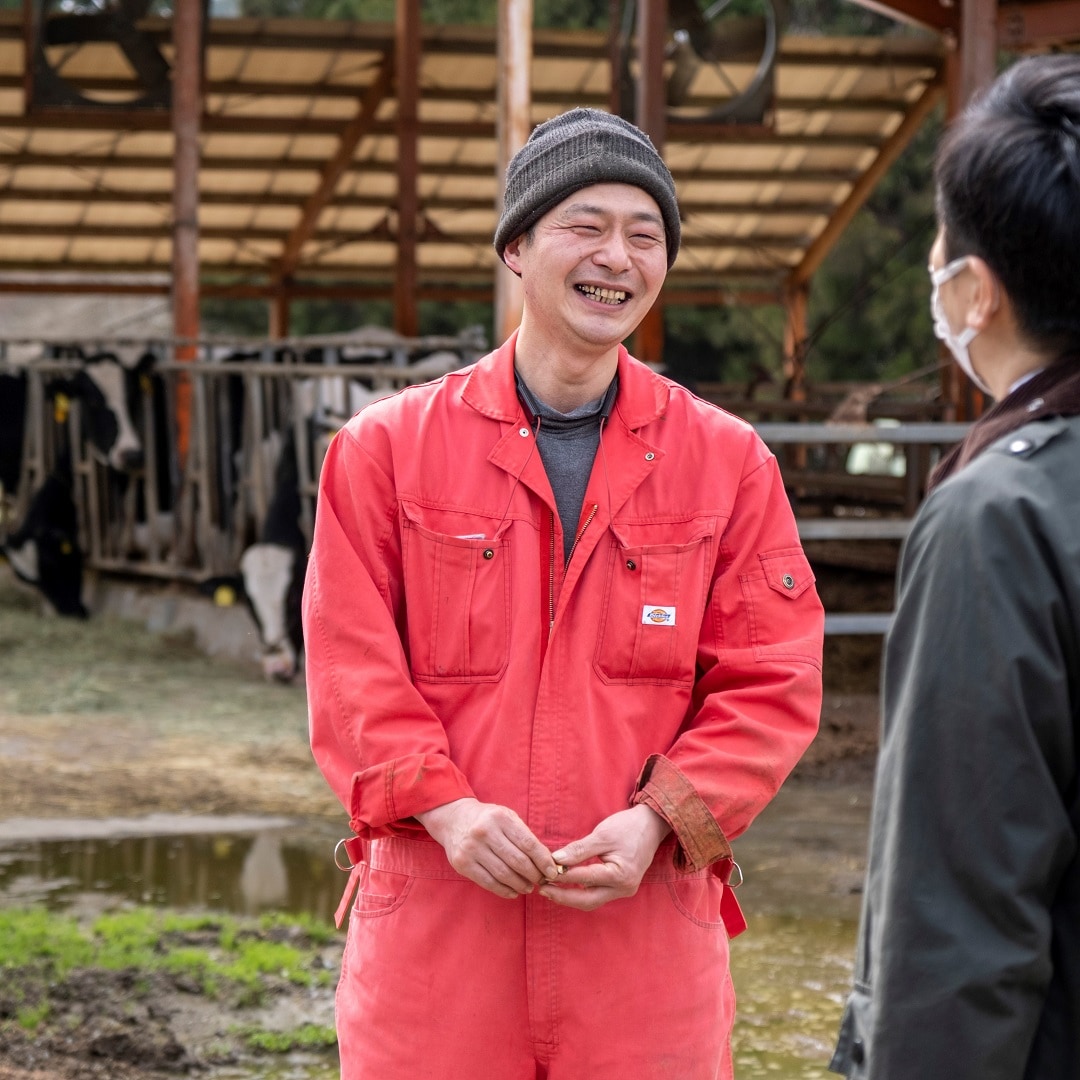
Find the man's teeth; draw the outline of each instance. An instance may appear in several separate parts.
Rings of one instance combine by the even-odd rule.
[[[627,293],[622,290],[616,290],[597,287],[590,285],[578,285],[578,289],[590,297],[601,302],[611,304],[618,304],[623,302],[627,297]]]

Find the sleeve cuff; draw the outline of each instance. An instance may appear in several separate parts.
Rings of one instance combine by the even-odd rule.
[[[677,869],[689,872],[702,869],[720,859],[732,857],[731,846],[708,807],[687,779],[670,760],[661,755],[653,755],[647,761],[639,778],[636,791],[631,800],[631,805],[646,804],[670,824],[677,840],[674,862]]]
[[[437,753],[402,757],[376,767],[358,772],[353,776],[350,803],[350,826],[357,835],[366,838],[380,835],[423,832],[414,815],[455,800],[475,796],[465,777],[449,758]]]

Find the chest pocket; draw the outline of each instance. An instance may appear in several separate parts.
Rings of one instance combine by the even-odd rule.
[[[408,629],[407,637],[412,675],[417,679],[465,682],[498,680],[506,668],[509,651],[510,601],[509,539],[492,540],[489,522],[486,536],[473,520],[452,523],[461,533],[440,533],[419,523],[416,511],[403,506],[402,541]]]
[[[713,557],[712,523],[694,522],[619,529],[632,532],[627,545],[612,541],[607,589],[594,661],[596,671],[606,682],[692,684],[695,676],[697,647]],[[665,535],[668,543],[633,542],[658,538]]]

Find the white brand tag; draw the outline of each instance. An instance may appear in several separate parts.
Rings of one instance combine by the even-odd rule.
[[[672,606],[647,605],[643,606],[642,619],[643,624],[670,626],[676,626],[676,608]]]

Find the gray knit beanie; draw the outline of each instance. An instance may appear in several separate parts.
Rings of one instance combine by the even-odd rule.
[[[507,167],[503,213],[495,230],[494,245],[501,260],[506,244],[524,233],[546,213],[573,192],[595,184],[624,183],[644,189],[657,203],[664,221],[669,270],[677,256],[681,239],[680,217],[673,177],[648,136],[637,127],[618,116],[591,108],[576,108],[538,125]]]

